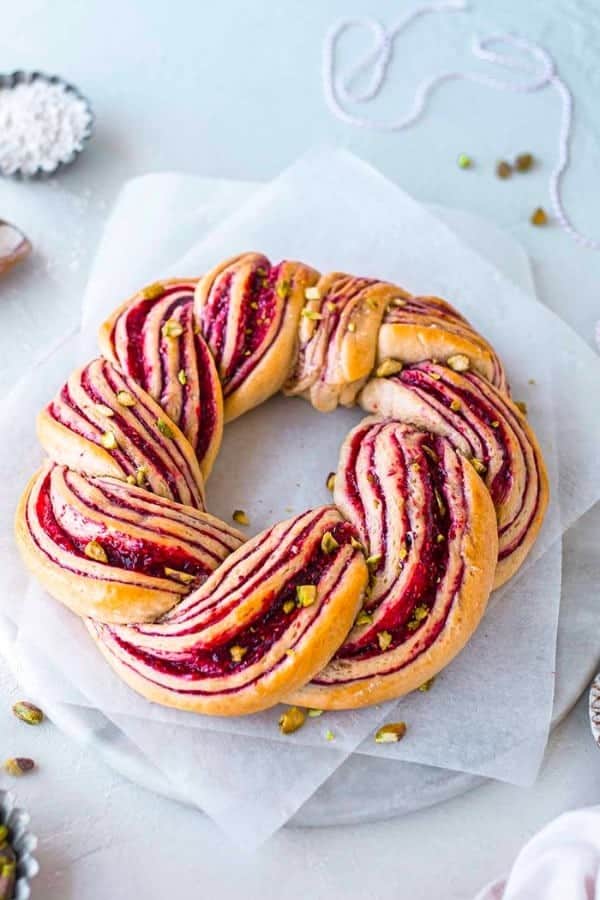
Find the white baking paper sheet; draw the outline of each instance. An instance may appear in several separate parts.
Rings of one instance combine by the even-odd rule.
[[[600,418],[589,398],[596,397],[600,380],[599,359],[565,324],[474,251],[435,216],[370,167],[344,151],[321,150],[303,158],[268,186],[214,184],[192,176],[170,175],[145,176],[125,186],[105,231],[84,300],[82,333],[70,336],[19,384],[9,399],[5,422],[12,440],[0,452],[0,511],[9,520],[21,488],[42,457],[34,436],[34,416],[77,362],[95,354],[95,328],[116,304],[143,284],[168,275],[197,275],[224,257],[248,249],[261,249],[273,258],[300,258],[323,270],[339,269],[393,280],[416,292],[441,294],[456,304],[496,346],[506,363],[515,397],[526,400],[549,467],[553,498],[538,545],[518,578],[495,595],[480,629],[461,656],[437,679],[433,689],[375,709],[323,715],[292,736],[279,736],[277,708],[253,717],[225,720],[195,716],[150,705],[123,685],[101,659],[78,619],[47,597],[24,573],[10,539],[3,534],[1,551],[3,595],[0,610],[19,624],[17,649],[24,677],[54,699],[96,706],[115,722],[170,779],[178,791],[207,812],[242,845],[252,848],[283,824],[352,751],[387,756],[485,775],[519,784],[531,783],[541,763],[552,709],[556,631],[561,585],[561,534],[600,497]],[[362,414],[352,409],[321,416],[302,400],[277,397],[227,427],[223,447],[207,488],[210,511],[228,520],[234,507],[248,510],[252,534],[276,520],[330,500],[323,481],[336,464],[339,444]],[[373,744],[372,734],[379,721],[405,719],[410,729],[404,742],[387,747]],[[336,740],[325,741],[328,728]]]

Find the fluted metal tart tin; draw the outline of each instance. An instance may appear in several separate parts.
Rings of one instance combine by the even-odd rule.
[[[44,81],[49,84],[62,86],[67,92],[73,95],[84,104],[89,117],[89,121],[81,140],[81,146],[74,148],[70,155],[57,163],[55,167],[49,170],[39,167],[33,172],[24,172],[19,169],[11,173],[7,173],[0,168],[0,175],[16,179],[27,180],[42,179],[50,177],[75,161],[85,149],[93,133],[95,122],[95,116],[89,100],[86,96],[81,93],[77,87],[56,75],[51,75],[38,71],[29,71],[18,70],[5,74],[0,73],[0,90],[13,88],[20,84],[28,84],[37,80]]]
[[[593,736],[600,749],[600,672],[594,680],[590,689],[589,706],[590,723]]]
[[[37,874],[39,870],[39,865],[33,854],[37,846],[37,837],[29,831],[30,814],[17,806],[15,796],[12,792],[0,790],[0,825],[6,825],[9,830],[9,842],[15,852],[17,864],[16,879],[12,900],[28,900],[31,896],[31,881]]]

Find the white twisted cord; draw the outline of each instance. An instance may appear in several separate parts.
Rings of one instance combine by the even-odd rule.
[[[519,93],[532,93],[550,86],[558,93],[562,106],[556,163],[549,177],[549,194],[554,215],[560,227],[583,247],[600,250],[600,241],[584,235],[574,226],[564,208],[562,197],[562,177],[568,166],[573,112],[573,98],[568,87],[558,74],[552,56],[539,44],[511,34],[495,34],[482,39],[474,37],[471,49],[476,58],[526,75],[525,80],[503,80],[485,74],[454,71],[442,72],[429,77],[417,86],[410,109],[402,117],[386,121],[374,119],[349,112],[348,103],[367,103],[377,96],[384,84],[396,37],[418,19],[431,13],[464,11],[467,6],[465,0],[443,0],[416,7],[388,29],[373,18],[363,17],[342,19],[333,25],[326,34],[323,51],[323,89],[328,108],[341,121],[358,127],[388,132],[403,130],[418,121],[426,109],[430,95],[440,84],[453,80],[462,80],[485,85],[494,89]],[[369,31],[373,38],[372,46],[343,73],[337,70],[336,49],[342,35],[355,27]],[[519,58],[492,48],[502,46],[523,52],[525,58]],[[355,85],[358,75],[369,75],[366,86],[361,89]]]

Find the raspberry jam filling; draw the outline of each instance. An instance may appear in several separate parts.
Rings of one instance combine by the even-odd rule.
[[[123,640],[119,633],[113,633],[113,637],[124,651],[144,665],[166,676],[191,680],[198,678],[221,677],[242,672],[262,658],[290,627],[302,610],[296,604],[296,588],[300,585],[319,585],[336,558],[336,553],[325,554],[318,543],[316,551],[306,565],[287,582],[275,597],[264,597],[263,611],[243,629],[231,635],[229,639],[211,648],[189,648],[182,652],[152,651]],[[342,546],[349,543],[355,535],[354,528],[343,521],[330,530],[335,540]],[[235,661],[232,652],[233,647],[242,647],[245,651],[241,660]],[[208,627],[221,618],[221,613],[204,625]],[[319,597],[320,604],[325,604],[328,598],[328,594]],[[294,605],[288,613],[283,609],[291,601]]]
[[[165,567],[184,572],[198,578],[209,575],[206,568],[181,546],[162,546],[151,541],[132,537],[126,534],[100,528],[95,540],[100,543],[108,558],[107,565],[159,578],[165,578]],[[63,528],[55,517],[51,496],[51,476],[49,472],[41,487],[36,501],[35,512],[42,529],[55,544],[63,550],[77,557],[86,558],[85,549],[91,540],[89,536],[82,537]],[[159,528],[156,532],[159,536],[163,533]]]

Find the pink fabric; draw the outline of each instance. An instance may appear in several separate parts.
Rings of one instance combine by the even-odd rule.
[[[600,805],[564,814],[542,830],[521,850],[507,879],[491,884],[478,894],[473,900],[600,900]]]

